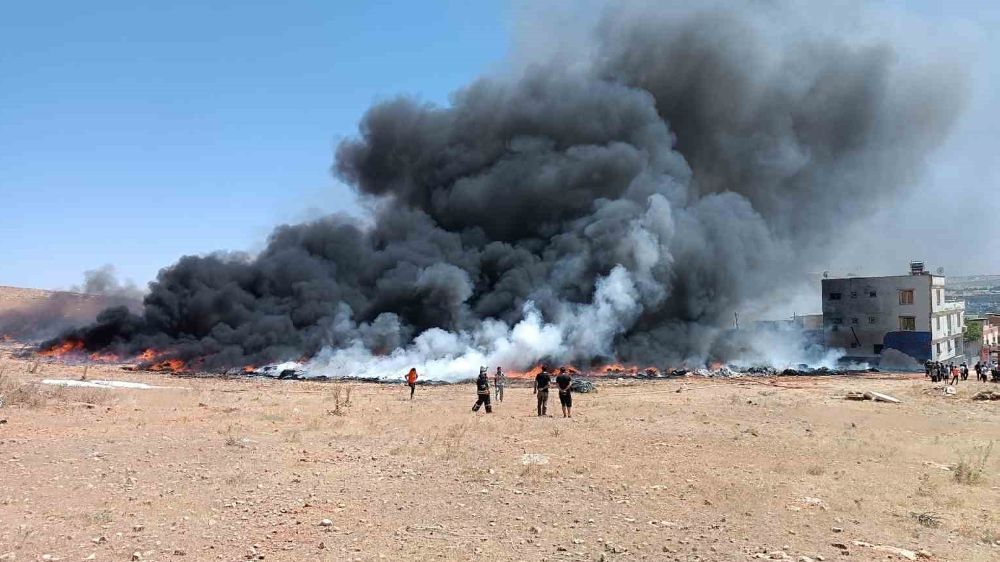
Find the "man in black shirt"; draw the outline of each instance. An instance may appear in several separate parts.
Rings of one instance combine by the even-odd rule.
[[[534,385],[534,392],[537,396],[537,416],[545,416],[547,412],[548,389],[551,380],[551,376],[548,371],[548,367],[543,365],[540,373],[536,375]]]
[[[477,412],[481,406],[485,405],[486,414],[492,413],[492,410],[489,383],[486,367],[482,367],[476,382],[477,390],[477,400],[472,409],[473,412]]]
[[[572,398],[571,393],[571,389],[572,379],[565,368],[560,368],[559,374],[556,378],[563,417],[571,417]]]

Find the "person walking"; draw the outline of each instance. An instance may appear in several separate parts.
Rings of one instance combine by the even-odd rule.
[[[410,399],[412,400],[414,396],[416,382],[418,377],[417,371],[415,368],[411,368],[405,377],[406,382],[410,388]]]
[[[960,366],[961,381],[967,381],[969,376],[969,369],[966,363],[962,362]]]
[[[981,382],[983,379],[983,372],[982,365],[981,361],[977,361],[977,362],[974,367],[977,377],[977,382]]]
[[[558,388],[559,396],[563,417],[567,418],[571,417],[572,399],[571,391],[572,379],[565,367],[559,369],[559,374],[556,378],[556,383]]]
[[[948,385],[957,385],[959,380],[960,374],[960,369],[952,363],[951,366],[951,379]]]
[[[497,403],[502,403],[503,399],[504,388],[506,380],[506,375],[500,366],[497,366],[494,378],[494,389],[496,396]]]
[[[536,375],[534,383],[534,388],[533,392],[537,398],[537,416],[543,416],[547,415],[547,411],[548,391],[551,380],[551,376],[548,371],[548,367],[543,365],[541,372]]]
[[[477,400],[472,409],[473,412],[478,412],[481,406],[485,406],[485,410],[487,414],[492,413],[491,399],[490,394],[489,381],[487,373],[487,368],[484,366],[480,368],[480,372],[476,382],[477,396]]]

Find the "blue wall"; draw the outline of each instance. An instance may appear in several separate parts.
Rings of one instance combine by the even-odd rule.
[[[931,357],[931,349],[932,337],[931,332],[915,331],[897,331],[893,332],[888,332],[884,337],[883,341],[884,349],[895,349],[910,356],[919,361],[928,361]]]

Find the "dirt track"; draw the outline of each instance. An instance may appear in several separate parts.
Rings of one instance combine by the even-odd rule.
[[[970,401],[976,383],[962,384],[956,398],[943,398],[924,379],[892,376],[639,382],[605,381],[597,394],[577,395],[574,419],[534,417],[531,390],[514,387],[492,415],[472,415],[473,387],[420,387],[411,403],[403,386],[192,379],[124,372],[114,367],[89,368],[88,377],[138,381],[178,388],[153,390],[55,389],[33,384],[43,378],[80,378],[83,367],[43,364],[31,375],[29,363],[7,357],[0,362],[8,395],[16,388],[19,404],[0,407],[0,540],[0,560],[129,560],[135,555],[144,560],[596,560],[752,560],[759,555],[796,560],[905,560],[878,545],[928,552],[935,560],[978,561],[1000,560],[1000,449],[985,458],[982,478],[972,484],[955,481],[957,463],[977,467],[989,442],[1000,440],[1000,404]],[[876,389],[902,398],[902,405],[840,400],[848,389]]]

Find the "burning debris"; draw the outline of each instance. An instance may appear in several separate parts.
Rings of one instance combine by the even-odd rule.
[[[823,258],[830,231],[863,217],[915,179],[928,153],[943,139],[957,112],[956,80],[913,65],[890,45],[853,41],[794,18],[781,5],[677,10],[644,5],[610,9],[575,60],[539,60],[504,75],[484,77],[455,93],[449,106],[435,106],[403,97],[376,104],[361,119],[358,137],[339,144],[334,171],[376,210],[367,222],[339,215],[276,229],[258,256],[227,253],[185,257],[161,272],[144,299],[141,314],[117,307],[103,311],[94,323],[42,345],[42,354],[71,352],[141,358],[148,350],[162,350],[145,360],[155,370],[221,370],[309,359],[301,369],[313,376],[394,378],[414,365],[436,380],[468,379],[480,365],[500,365],[524,373],[542,361],[578,365],[616,364],[605,375],[666,376],[672,371],[627,365],[703,365],[746,358],[776,366],[817,360],[795,347],[796,357],[776,359],[769,349],[728,329],[735,311],[782,299],[788,282]],[[712,377],[736,374],[717,368]]]

